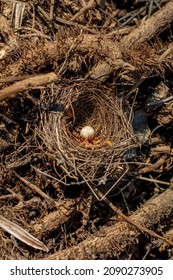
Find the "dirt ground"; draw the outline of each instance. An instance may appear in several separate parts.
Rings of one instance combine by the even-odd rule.
[[[173,252],[173,108],[173,1],[159,0],[108,0],[61,0],[7,1],[0,2],[0,260],[11,259],[91,259],[173,259]]]

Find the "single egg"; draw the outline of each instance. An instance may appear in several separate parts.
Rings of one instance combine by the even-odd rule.
[[[81,129],[80,134],[80,136],[87,139],[92,138],[94,135],[94,129],[90,126],[85,126]]]

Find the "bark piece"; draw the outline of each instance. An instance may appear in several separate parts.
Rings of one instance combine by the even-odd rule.
[[[59,203],[57,201],[56,204],[57,210],[52,212],[43,218],[40,222],[35,224],[33,227],[33,229],[34,235],[38,237],[39,238],[41,238],[41,236],[49,233],[53,231],[54,230],[58,230],[58,229],[63,223],[67,222],[72,215],[76,210],[76,201],[70,199]]]

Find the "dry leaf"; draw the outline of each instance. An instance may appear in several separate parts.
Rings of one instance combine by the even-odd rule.
[[[48,252],[49,250],[44,244],[33,236],[16,224],[7,219],[1,215],[0,216],[0,227],[20,240],[26,244],[34,248]]]

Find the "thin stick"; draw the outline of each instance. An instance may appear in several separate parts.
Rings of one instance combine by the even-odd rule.
[[[163,181],[150,178],[148,178],[141,176],[137,176],[139,177],[135,177],[137,178],[141,180],[142,180],[146,181],[160,184],[170,186],[170,183],[168,182]]]
[[[24,178],[20,176],[15,172],[14,171],[15,176],[32,190],[38,194],[45,199],[53,201],[53,200],[50,196],[46,194],[38,187],[34,184],[29,182],[29,181]]]
[[[56,16],[55,19],[56,21],[66,25],[78,27],[81,29],[88,31],[88,32],[93,34],[97,34],[97,32],[93,30],[92,30],[86,26],[80,25],[82,24],[74,23],[74,22],[63,19],[60,17]],[[49,21],[49,17],[47,13],[39,6],[38,5],[38,9],[46,19],[47,20]],[[59,28],[55,22],[54,24],[57,29],[59,29]]]
[[[66,25],[71,26],[79,27],[79,28],[87,31],[92,34],[98,34],[98,32],[95,32],[97,31],[91,29],[88,27],[74,22],[63,19],[59,17],[56,17],[56,20],[61,23]]]

